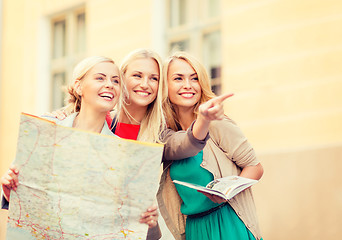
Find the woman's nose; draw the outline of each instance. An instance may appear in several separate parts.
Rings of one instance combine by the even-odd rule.
[[[143,77],[140,83],[140,87],[145,88],[149,87],[148,86],[148,82],[149,80],[147,76],[145,77]]]
[[[105,87],[112,88],[114,87],[114,85],[110,78],[108,78],[105,83]]]
[[[191,83],[189,79],[185,79],[183,87],[186,88],[191,88],[191,86],[192,88]]]

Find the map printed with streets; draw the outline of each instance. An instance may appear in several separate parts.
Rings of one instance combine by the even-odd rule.
[[[7,233],[7,240],[20,239],[90,239],[94,240],[115,239],[146,239],[148,225],[139,223],[140,215],[155,202],[155,197],[158,187],[163,146],[159,144],[152,144],[122,139],[61,126],[49,121],[23,113],[21,118],[15,164],[19,170],[19,186],[16,192],[12,191],[11,195]]]

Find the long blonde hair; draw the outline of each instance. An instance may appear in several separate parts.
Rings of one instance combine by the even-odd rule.
[[[145,49],[136,49],[127,55],[123,60],[120,69],[121,74],[122,78],[122,85],[121,98],[120,98],[117,110],[116,123],[120,117],[122,113],[130,119],[132,120],[133,118],[126,108],[127,102],[129,95],[126,88],[125,83],[125,75],[129,64],[137,59],[143,59],[148,58],[154,60],[157,64],[159,69],[159,73],[158,92],[156,98],[148,107],[144,117],[140,124],[140,129],[137,141],[138,140],[142,141],[155,142],[161,142],[160,136],[161,132],[165,129],[166,123],[162,107],[162,101],[163,97],[166,93],[164,84],[162,70],[162,62],[160,56],[155,52],[151,50]]]
[[[198,80],[201,87],[201,98],[196,104],[194,108],[194,114],[197,118],[198,111],[198,107],[203,103],[217,96],[212,92],[210,82],[207,72],[204,66],[193,56],[185,52],[178,51],[169,56],[164,63],[164,69],[163,67],[165,86],[165,90],[168,91],[168,79],[167,79],[169,67],[173,60],[180,59],[186,61],[194,69],[197,74]],[[175,131],[181,130],[182,129],[180,125],[179,119],[174,107],[169,98],[167,94],[163,97],[163,107],[164,113],[166,118],[167,126]]]
[[[64,109],[64,111],[68,114],[80,111],[81,107],[81,97],[76,91],[75,86],[75,82],[78,80],[82,80],[84,76],[88,73],[88,71],[96,65],[96,64],[104,62],[109,62],[115,64],[115,63],[111,58],[100,56],[92,56],[84,59],[76,65],[73,71],[72,78],[68,86],[67,87],[68,96],[66,97],[66,101],[67,105]]]

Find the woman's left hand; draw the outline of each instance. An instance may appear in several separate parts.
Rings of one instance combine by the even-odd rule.
[[[158,207],[156,206],[150,206],[142,215],[141,213],[141,217],[139,221],[140,223],[144,223],[148,225],[150,229],[151,228],[156,227],[158,223],[158,215],[159,217],[158,211]]]
[[[196,190],[199,192],[203,194],[207,197],[212,201],[216,203],[222,203],[227,201],[225,199],[215,195],[200,191],[201,190]]]

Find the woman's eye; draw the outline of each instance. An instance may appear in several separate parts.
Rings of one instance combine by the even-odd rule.
[[[139,74],[134,74],[133,76],[137,78],[141,78],[141,75]]]
[[[179,81],[183,80],[182,79],[181,77],[177,77],[175,78],[174,79],[174,80]]]
[[[152,77],[152,80],[157,81],[158,81],[160,80],[156,77]]]
[[[113,82],[111,83],[115,84],[119,84],[119,80],[115,79],[111,81]]]
[[[192,78],[193,81],[198,81],[198,77],[194,77],[196,78]]]
[[[102,77],[97,77],[96,80],[104,80],[104,78]]]

